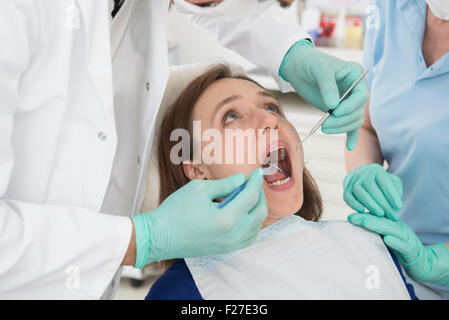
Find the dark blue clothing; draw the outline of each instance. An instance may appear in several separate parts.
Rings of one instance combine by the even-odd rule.
[[[158,278],[151,288],[145,299],[146,300],[204,300],[200,293],[186,264],[184,259],[178,260]],[[414,288],[411,284],[407,283],[399,263],[395,255],[390,251],[389,251],[396,266],[407,289],[412,300],[418,300],[414,292]]]
[[[145,299],[146,300],[203,300],[203,299],[186,264],[184,259],[180,259],[174,263],[155,281]]]
[[[405,285],[412,300],[419,300],[419,299],[415,294],[413,285],[408,283],[407,282],[399,262],[397,258],[394,254],[389,248],[388,250],[396,266]]]

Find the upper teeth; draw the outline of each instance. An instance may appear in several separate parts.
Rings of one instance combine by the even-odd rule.
[[[280,153],[279,151],[280,155],[280,159],[278,160],[284,160],[286,158],[287,154],[286,150],[285,148],[281,148],[279,149]]]
[[[285,148],[281,146],[281,147],[272,150],[267,156],[267,160],[272,163],[277,163],[285,159],[287,155],[287,152]],[[276,151],[278,151],[277,153],[273,153]],[[275,157],[275,159],[272,158]]]

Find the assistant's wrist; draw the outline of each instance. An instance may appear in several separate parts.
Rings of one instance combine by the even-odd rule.
[[[314,46],[312,42],[308,39],[301,39],[293,44],[287,52],[284,57],[281,63],[278,74],[284,81],[290,82],[289,80],[289,76],[288,71],[290,68],[290,60],[292,55],[298,50],[302,49],[307,50],[314,49]]]
[[[412,277],[415,280],[419,282],[426,282],[441,285],[445,285],[449,283],[449,249],[443,242],[431,245],[421,245],[421,253],[419,257],[414,261],[415,263],[404,264],[400,258],[401,262],[407,271]]]
[[[441,242],[436,244],[427,246],[427,250],[431,251],[431,254],[435,257],[434,266],[434,270],[430,271],[435,274],[435,280],[431,282],[441,285],[445,285],[449,283],[449,248],[445,243]]]

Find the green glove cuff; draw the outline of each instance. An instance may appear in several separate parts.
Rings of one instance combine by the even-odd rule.
[[[288,57],[290,52],[295,51],[293,50],[300,46],[305,46],[309,47],[314,48],[314,46],[312,42],[310,40],[306,39],[302,39],[298,41],[291,46],[285,55],[281,63],[278,74],[284,81],[288,82],[282,74],[281,71],[283,67],[287,57]]]
[[[404,266],[405,269],[411,271],[413,275],[412,278],[419,282],[424,282],[433,283],[439,285],[445,285],[449,283],[449,248],[443,243],[436,243],[438,244],[422,246],[421,247],[418,254],[418,257],[411,262],[405,264],[403,259],[399,259]]]
[[[149,240],[149,230],[144,215],[140,214],[131,218],[134,224],[136,243],[136,261],[135,268],[142,269],[147,263],[148,254],[150,245]]]
[[[432,272],[437,273],[437,281],[434,282],[439,285],[445,285],[449,283],[449,249],[445,243],[441,242],[434,245],[429,246],[432,251],[434,256],[438,258],[436,260],[435,271]]]

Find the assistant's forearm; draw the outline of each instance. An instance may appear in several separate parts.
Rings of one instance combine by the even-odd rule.
[[[363,126],[360,130],[360,134],[358,142],[355,149],[351,151],[345,150],[345,159],[346,169],[348,172],[357,167],[364,164],[370,164],[377,163],[381,165],[383,164],[384,160],[380,147],[379,142],[376,135],[371,132]]]

